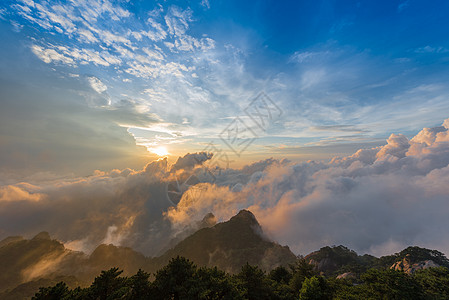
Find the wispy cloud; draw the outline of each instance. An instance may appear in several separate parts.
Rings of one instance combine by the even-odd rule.
[[[199,38],[189,34],[190,26],[194,22],[193,11],[189,8],[184,9],[177,6],[163,6],[159,5],[142,20],[138,18],[118,4],[108,1],[83,1],[59,2],[53,6],[46,2],[24,1],[11,5],[12,12],[21,17],[20,21],[24,24],[29,22],[48,32],[49,36],[31,40],[31,51],[43,62],[57,66],[65,65],[76,68],[84,68],[88,66],[99,66],[107,69],[109,74],[120,78],[123,83],[132,82],[133,78],[139,80],[153,79],[159,81],[149,87],[143,86],[141,91],[134,92],[135,97],[142,93],[150,97],[150,106],[152,101],[168,102],[173,96],[166,83],[170,83],[170,88],[177,86],[176,94],[204,102],[210,101],[203,95],[206,91],[193,85],[191,81],[198,77],[196,72],[198,66],[203,64],[201,54],[215,49],[216,45],[215,41],[203,34]],[[93,89],[102,94],[108,87],[103,82],[111,82],[112,78],[102,79],[105,73],[91,69],[94,76],[90,76],[88,80]],[[120,101],[114,93],[115,89],[109,89],[112,107]],[[66,40],[53,39],[54,35],[65,36]],[[128,26],[121,26],[121,22]],[[180,116],[181,120],[187,116]]]
[[[33,25],[39,32],[39,38],[30,38],[31,53],[60,72],[67,66],[70,74],[78,73],[97,78],[107,87],[108,100],[90,101],[97,108],[110,101],[107,109],[114,109],[124,99],[130,99],[143,118],[150,112],[158,116],[158,122],[188,127],[184,131],[192,132],[194,143],[187,145],[190,149],[204,142],[201,138],[217,138],[230,118],[240,116],[252,97],[264,89],[286,113],[273,129],[264,133],[267,138],[293,138],[299,147],[307,143],[346,143],[349,135],[359,135],[359,139],[367,142],[386,137],[388,130],[403,130],[406,124],[412,124],[411,133],[434,117],[440,119],[447,106],[445,89],[418,91],[416,86],[443,82],[447,79],[430,72],[418,73],[414,58],[381,58],[371,50],[330,40],[293,50],[279,58],[279,64],[266,64],[264,55],[271,56],[248,36],[242,36],[224,45],[220,36],[208,36],[208,28],[197,19],[211,3],[205,2],[183,7],[162,3],[151,6],[151,10],[135,15],[126,9],[127,5],[121,2],[83,0],[50,4],[44,1],[22,1],[10,5],[5,13],[23,26]],[[442,46],[425,46],[410,50],[404,54],[420,56],[413,53],[436,55],[448,51]],[[352,27],[353,19],[343,18],[341,22],[332,22],[335,35]],[[147,135],[141,136],[133,132],[139,144],[150,139]],[[342,124],[351,124],[355,129],[336,127]],[[122,126],[131,124],[117,121]],[[299,139],[309,139],[306,143]]]
[[[449,49],[439,46],[441,47],[432,47],[428,45],[427,46],[415,49],[414,52],[419,53],[448,53],[449,51]]]
[[[88,77],[88,80],[91,86],[96,92],[100,94],[106,91],[107,90],[107,86],[99,79],[96,77]]]
[[[407,1],[402,1],[398,6],[397,8],[398,12],[402,12],[403,11],[410,5],[410,0],[405,0]]]
[[[63,54],[59,52],[54,49],[44,49],[44,48],[37,45],[32,45],[31,49],[35,55],[39,57],[40,59],[46,63],[59,62],[67,64],[72,65],[74,64],[74,60],[70,57],[66,56]]]

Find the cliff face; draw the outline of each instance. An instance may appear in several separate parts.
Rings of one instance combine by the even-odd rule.
[[[401,260],[394,263],[390,268],[399,271],[403,271],[408,274],[412,274],[416,272],[418,270],[425,269],[433,267],[439,267],[440,265],[436,263],[432,260],[425,260],[413,263],[411,262],[410,255],[408,255]]]

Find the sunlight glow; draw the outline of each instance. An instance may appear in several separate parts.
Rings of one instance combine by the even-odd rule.
[[[148,149],[153,153],[154,153],[159,156],[165,156],[169,155],[169,153],[166,148],[161,146],[161,147],[154,148]]]

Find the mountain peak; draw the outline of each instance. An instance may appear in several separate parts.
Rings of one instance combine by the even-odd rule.
[[[240,210],[238,214],[232,217],[229,221],[230,222],[244,222],[251,225],[255,225],[259,227],[260,226],[256,218],[253,213],[248,210],[242,209],[244,210]]]
[[[32,240],[51,240],[51,238],[48,232],[44,231],[37,234],[37,235],[32,238]]]
[[[217,224],[217,220],[214,214],[210,213],[209,213],[205,215],[203,219],[199,222],[198,223],[200,229],[202,228],[211,227]]]
[[[283,247],[274,242],[270,241],[263,235],[263,231],[255,217],[249,210],[241,210],[238,214],[234,216],[228,221],[219,223],[212,227],[202,229],[196,232],[185,239],[153,261],[162,267],[172,258],[179,256],[183,256],[191,260],[200,266],[215,266],[232,273],[237,273],[245,263],[258,266],[265,270],[270,270],[280,265],[287,265],[296,261],[296,256],[290,251],[288,247]]]

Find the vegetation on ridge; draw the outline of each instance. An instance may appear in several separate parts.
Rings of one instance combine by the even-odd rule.
[[[41,288],[32,299],[38,300],[49,299],[204,299],[248,299],[252,300],[275,299],[412,299],[449,299],[449,269],[442,267],[420,270],[411,275],[403,272],[390,269],[370,269],[362,274],[359,279],[340,279],[319,275],[312,265],[301,258],[294,264],[287,267],[278,267],[267,273],[256,266],[244,265],[239,273],[232,275],[216,268],[198,267],[192,262],[182,257],[176,257],[153,275],[140,270],[132,277],[121,277],[121,271],[117,268],[113,268],[107,271],[102,271],[89,287],[70,289],[64,282],[60,282],[53,286]]]

